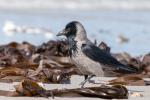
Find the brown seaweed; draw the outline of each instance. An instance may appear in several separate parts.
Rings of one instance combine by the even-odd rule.
[[[67,42],[65,41],[48,41],[47,43],[43,43],[43,44],[39,46],[35,46],[27,42],[20,43],[14,42],[12,42],[8,44],[0,46],[0,82],[9,80],[7,81],[9,82],[11,78],[9,77],[15,77],[16,75],[16,79],[12,78],[12,82],[13,81],[17,80],[18,82],[20,80],[19,76],[22,77],[31,79],[35,81],[41,82],[52,83],[62,83],[62,80],[69,80],[70,76],[73,75],[81,75],[80,71],[76,68],[76,66],[69,61],[68,50]],[[146,54],[143,58],[143,60],[141,60],[137,57],[132,57],[127,53],[121,53],[117,54],[111,54],[119,61],[129,66],[136,67],[140,69],[141,69],[141,73],[137,73],[146,76],[144,77],[149,77],[150,73],[149,54]],[[106,43],[102,42],[99,46],[101,49],[108,53],[110,53],[110,47],[108,47]],[[39,62],[44,61],[42,65]],[[123,76],[125,75],[120,75]]]
[[[112,85],[119,84],[124,85],[137,86],[144,86],[146,84],[144,80],[142,79],[143,78],[138,75],[127,75],[129,76],[125,76],[119,77],[115,79],[109,81],[109,84]]]
[[[90,87],[84,88],[68,89],[58,89],[50,90],[46,90],[42,87],[37,84],[36,82],[29,80],[23,80],[23,81],[16,86],[15,85],[16,91],[19,95],[17,96],[37,96],[48,97],[50,96],[54,98],[55,96],[58,97],[93,97],[97,98],[114,99],[112,98],[121,99],[127,99],[128,97],[128,92],[127,88],[121,85],[117,85],[109,86],[103,85],[99,87]]]

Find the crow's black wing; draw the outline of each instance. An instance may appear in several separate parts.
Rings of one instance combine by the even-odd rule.
[[[135,73],[137,72],[137,68],[126,66],[117,61],[117,60],[108,53],[107,53],[103,51],[99,48],[93,44],[89,42],[85,43],[87,44],[82,44],[82,45],[81,49],[84,54],[88,57],[93,60],[109,67],[113,68],[115,72],[116,71],[122,73]]]

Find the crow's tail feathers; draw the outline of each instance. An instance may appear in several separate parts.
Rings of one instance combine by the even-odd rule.
[[[133,66],[129,66],[121,64],[117,66],[116,71],[117,72],[126,74],[139,73],[141,71],[139,69]]]

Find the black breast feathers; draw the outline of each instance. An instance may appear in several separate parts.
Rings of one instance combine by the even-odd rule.
[[[73,37],[71,37],[66,40],[68,40],[69,52],[69,56],[71,57],[76,55],[78,47],[77,49],[77,41],[75,41]]]

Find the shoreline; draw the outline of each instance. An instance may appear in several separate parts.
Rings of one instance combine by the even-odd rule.
[[[141,0],[108,0],[110,1],[102,0],[74,0],[44,0],[44,3],[43,0],[34,0],[29,2],[29,0],[0,0],[0,9],[10,10],[15,9],[13,10],[18,9],[23,11],[26,10],[51,10],[49,9],[56,10],[62,9],[76,10],[84,10],[82,11],[91,10],[97,10],[95,9],[104,10],[137,10],[150,10],[150,1],[148,0],[142,0],[142,3]]]

